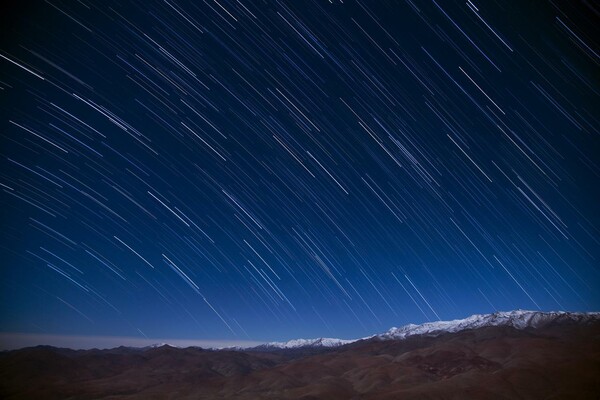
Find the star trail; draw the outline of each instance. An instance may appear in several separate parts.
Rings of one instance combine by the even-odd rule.
[[[46,0],[4,10],[0,54],[0,205],[2,212],[0,235],[1,331],[46,334],[244,340],[284,340],[301,337],[360,337],[401,325],[513,309],[593,311],[600,307],[599,220],[600,183],[598,122],[599,12],[590,2],[360,1],[352,0],[262,1],[238,0],[90,1]]]

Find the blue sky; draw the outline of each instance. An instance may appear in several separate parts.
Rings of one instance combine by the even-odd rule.
[[[437,2],[433,1],[363,2],[353,1],[265,2],[216,0],[211,2],[167,2],[37,3],[5,12],[0,45],[0,261],[0,331],[59,336],[185,340],[266,341],[308,337],[359,338],[402,325],[511,309],[592,311],[599,308],[598,120],[597,49],[594,21],[585,4]]]

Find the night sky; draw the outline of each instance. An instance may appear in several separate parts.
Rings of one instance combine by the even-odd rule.
[[[514,309],[592,311],[600,309],[600,239],[599,96],[599,10],[592,2],[492,1],[257,1],[241,0],[87,1],[45,0],[2,11],[0,49],[0,331],[60,335],[267,341],[320,336],[353,338],[381,332],[395,326]]]

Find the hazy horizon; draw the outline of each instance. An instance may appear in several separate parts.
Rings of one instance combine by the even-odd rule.
[[[122,346],[129,347],[144,347],[162,343],[180,347],[224,348],[237,346],[244,347],[250,347],[259,345],[266,342],[246,340],[204,340],[173,338],[154,338],[132,337],[106,336],[59,335],[36,333],[0,332],[0,351],[15,350],[28,347],[43,346],[45,345],[62,348],[67,348],[75,350],[102,349],[109,349]]]
[[[109,349],[122,346],[129,347],[145,347],[158,344],[167,344],[179,347],[198,347],[214,349],[220,349],[230,347],[252,347],[271,342],[284,342],[296,339],[313,339],[324,338],[328,336],[320,336],[308,338],[294,337],[277,340],[245,340],[211,339],[171,338],[157,338],[126,336],[69,335],[65,334],[59,334],[12,332],[0,332],[0,351],[16,350],[23,348],[45,345],[76,350],[99,349]],[[557,312],[576,313],[600,313],[597,311],[575,311],[553,310],[549,311],[529,310],[510,310],[514,311],[538,312],[547,313]],[[353,340],[368,337],[337,337],[334,339],[348,339]],[[458,319],[459,320],[470,317],[470,314]],[[384,332],[373,332],[374,336]],[[480,314],[482,315],[493,314],[493,313]],[[509,311],[497,311],[501,312],[511,312]],[[395,328],[390,325],[390,329]]]

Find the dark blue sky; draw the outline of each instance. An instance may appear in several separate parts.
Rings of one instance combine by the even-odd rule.
[[[380,332],[394,326],[519,308],[549,310],[599,310],[599,267],[598,66],[598,10],[586,2],[558,2],[336,1],[266,2],[239,0],[95,2],[51,0],[23,5],[3,14],[0,54],[0,261],[0,331],[71,335],[162,337],[186,339],[268,340],[326,336],[352,338]]]

